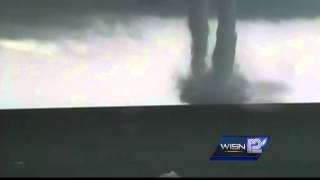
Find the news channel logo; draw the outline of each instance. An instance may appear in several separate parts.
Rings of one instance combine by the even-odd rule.
[[[214,153],[210,158],[210,161],[218,161],[216,160],[225,161],[251,161],[255,161],[259,159],[259,158],[262,154],[270,138],[269,136],[223,136],[220,140],[220,141]]]

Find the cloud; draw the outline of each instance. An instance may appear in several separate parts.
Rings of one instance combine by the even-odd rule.
[[[31,53],[47,55],[51,55],[57,52],[57,50],[58,50],[56,45],[51,43],[40,43],[36,41],[32,40],[14,40],[0,39],[0,48],[4,49],[4,50],[20,52],[21,53]]]
[[[59,32],[63,38],[44,39],[40,38],[11,38],[0,37],[0,108],[26,108],[100,106],[168,105],[175,104],[181,104],[178,86],[178,79],[189,76],[190,70],[190,36],[185,18],[168,18],[152,16],[136,16],[131,18],[129,23],[125,16],[121,17],[109,16],[109,20],[102,20],[97,17],[91,24],[76,30],[70,29]],[[320,43],[320,18],[313,19],[296,19],[274,22],[270,21],[244,20],[238,21],[238,41],[236,59],[239,71],[249,83],[249,103],[274,102],[319,102],[320,80],[318,70],[320,66],[318,59]],[[210,22],[211,33],[209,39],[209,49],[212,53],[215,41],[216,22],[213,18]],[[48,27],[36,27],[37,31],[45,33]]]
[[[242,21],[239,25],[239,43],[237,51],[237,57],[241,70],[249,80],[251,82],[263,80],[272,81],[287,87],[287,90],[281,95],[275,93],[275,97],[268,100],[264,99],[263,102],[273,101],[278,102],[317,102],[316,98],[311,98],[317,96],[320,86],[317,85],[319,81],[317,69],[320,67],[320,63],[317,59],[320,55],[318,49],[320,46],[319,36],[320,37],[319,31],[320,19],[317,18],[313,19],[295,19],[277,22],[263,21]],[[260,97],[263,97],[263,91],[260,91]],[[260,101],[252,98],[252,102]]]
[[[115,106],[138,105],[162,105],[179,103],[178,92],[175,86],[175,82],[178,77],[188,72],[188,52],[188,38],[188,33],[183,20],[174,18],[164,19],[153,17],[142,17],[129,24],[117,23],[111,36],[109,26],[102,21],[75,33],[81,34],[80,38],[68,37],[63,39],[51,40],[24,39],[20,40],[0,39],[0,103],[0,108],[19,108],[91,106]],[[103,35],[103,28],[107,34]]]

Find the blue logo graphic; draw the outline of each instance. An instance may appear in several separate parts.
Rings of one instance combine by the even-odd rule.
[[[220,160],[238,160],[240,161],[251,160],[255,161],[258,160],[266,146],[270,138],[269,136],[223,136],[221,139],[219,144],[214,153],[210,159],[211,161]]]

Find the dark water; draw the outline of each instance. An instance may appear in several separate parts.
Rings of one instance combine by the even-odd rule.
[[[320,156],[316,153],[320,146],[317,142],[320,137],[319,126],[319,114],[320,104],[293,104],[271,105],[228,105],[206,106],[138,107],[54,109],[30,110],[0,110],[0,176],[20,177],[25,176],[44,176],[48,177],[73,176],[92,176],[96,177],[107,176],[136,176],[143,177],[150,176],[154,177],[173,170],[183,177],[189,177],[198,176],[202,177],[215,176],[241,177],[308,176],[320,176]],[[267,148],[261,158],[256,162],[209,162],[208,160],[222,135],[267,135],[271,137]]]

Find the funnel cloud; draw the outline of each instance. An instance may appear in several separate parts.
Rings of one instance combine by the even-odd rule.
[[[207,55],[209,23],[208,14],[210,1],[203,0],[205,1],[191,1],[190,5],[189,20],[189,24],[192,40],[192,60],[191,65],[193,74],[187,79],[180,82],[182,91],[181,96],[181,100],[192,104],[232,103],[238,103],[246,100],[246,93],[247,83],[245,78],[238,72],[234,72],[236,47],[237,38],[236,29],[237,4],[236,0],[219,0],[217,3],[218,20],[218,25],[216,33],[216,42],[212,58],[212,63],[213,67],[208,71],[205,71],[205,58]]]

